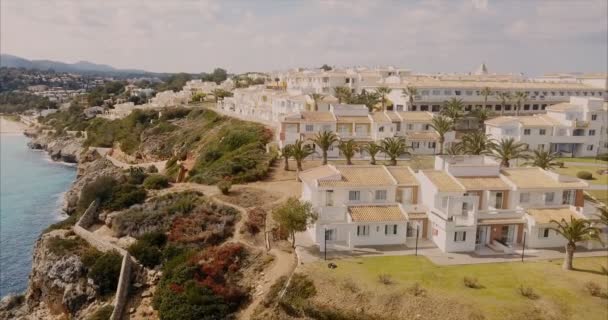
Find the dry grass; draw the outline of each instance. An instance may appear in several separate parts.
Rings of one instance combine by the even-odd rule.
[[[245,187],[236,189],[230,191],[227,195],[221,194],[217,195],[216,197],[224,201],[246,208],[260,207],[268,204],[278,200],[280,198],[276,195],[268,192],[261,189]]]

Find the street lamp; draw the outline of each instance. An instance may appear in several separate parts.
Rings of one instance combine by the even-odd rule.
[[[521,258],[521,262],[524,262],[525,249],[526,237],[526,233],[524,230],[523,236],[522,251]]]
[[[327,233],[328,231],[326,227],[324,227],[324,259],[326,262],[327,258]]]
[[[415,248],[415,256],[417,256],[418,243],[419,231],[419,226],[417,222],[416,227],[416,231]]]

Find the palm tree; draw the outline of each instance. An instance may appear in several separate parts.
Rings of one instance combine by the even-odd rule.
[[[596,216],[599,218],[600,222],[606,226],[608,226],[608,209],[606,206],[602,206],[597,209],[601,212]]]
[[[437,116],[432,119],[431,127],[436,131],[439,136],[440,152],[438,153],[443,154],[444,145],[445,141],[445,134],[452,130],[453,122],[451,119],[443,116]]]
[[[337,99],[338,99],[338,103],[344,103],[342,102],[348,103],[352,95],[352,93],[350,89],[346,87],[342,86],[339,86],[334,88],[334,92]]]
[[[313,149],[308,145],[304,144],[303,140],[297,139],[294,144],[290,145],[291,150],[290,151],[291,155],[295,160],[297,165],[296,178],[299,182],[299,172],[303,170],[302,167],[302,163],[304,159],[314,153]]]
[[[351,140],[344,141],[340,141],[340,142],[338,146],[339,149],[346,159],[347,165],[352,165],[352,159],[357,151],[359,151],[359,148],[353,139],[349,139]]]
[[[374,142],[371,142],[367,144],[362,146],[361,149],[367,152],[370,156],[370,164],[374,165],[376,164],[376,160],[375,158],[377,154],[381,151],[382,151],[380,145],[379,145]]]
[[[491,110],[483,108],[477,108],[479,109],[475,109],[472,113],[473,116],[476,117],[479,123],[481,128],[485,131],[485,121],[489,119],[493,114]]]
[[[441,111],[441,114],[450,118],[453,122],[452,126],[455,130],[455,126],[459,119],[463,117],[464,113],[464,105],[461,99],[451,98],[450,100],[445,102],[443,107]]]
[[[460,147],[459,151],[464,154],[473,155],[481,155],[488,154],[494,144],[493,140],[488,137],[490,136],[480,131],[473,131],[475,132],[468,133],[463,136],[461,140]]]
[[[526,154],[527,148],[525,143],[515,141],[515,138],[502,138],[498,143],[494,144],[490,147],[493,157],[501,161],[500,165],[504,167],[509,167],[509,161],[514,159],[518,159],[520,158],[525,159],[529,156]]]
[[[490,88],[488,87],[484,87],[480,92],[480,93],[484,98],[484,106],[483,104],[482,108],[485,109],[487,105],[488,96],[492,95],[492,92]]]
[[[518,116],[519,114],[519,110],[521,109],[523,102],[527,99],[528,95],[528,93],[523,91],[519,91],[514,94],[515,105],[515,115]]]
[[[418,95],[418,89],[414,87],[409,85],[404,89],[402,91],[402,95],[408,98],[409,106],[409,110],[411,110],[413,109],[413,105],[415,100],[415,96]]]
[[[567,244],[565,245],[566,255],[562,268],[565,270],[573,270],[573,256],[576,249],[576,243],[583,241],[592,240],[601,241],[599,237],[600,229],[592,226],[589,220],[575,218],[571,216],[569,222],[564,219],[560,221],[552,220],[549,222],[555,224],[558,226],[550,228],[562,236],[567,240]]]
[[[314,110],[312,111],[318,111],[318,104],[322,99],[323,101],[324,96],[320,94],[316,93],[313,93],[310,95],[314,103]]]
[[[333,144],[339,140],[336,134],[330,131],[323,131],[317,133],[315,137],[311,139],[322,151],[322,164],[325,165],[327,164],[327,151]]]
[[[526,165],[530,165],[536,167],[538,167],[544,170],[549,170],[558,165],[555,161],[558,157],[557,153],[549,152],[551,151],[537,150],[533,150],[532,161],[525,163]]]
[[[511,96],[509,92],[499,92],[498,95],[498,97],[501,101],[501,113],[500,111],[501,117],[504,113],[505,107],[507,103],[511,100]]]
[[[293,145],[287,145],[280,149],[280,155],[284,160],[284,169],[285,171],[289,171],[289,158],[293,155],[291,154]]]
[[[392,90],[391,89],[387,87],[382,86],[377,88],[376,89],[376,93],[379,95],[381,104],[382,106],[382,111],[385,111],[386,109],[386,104],[388,100],[388,99],[386,96],[391,93]]]
[[[390,160],[390,165],[396,166],[397,162],[397,158],[405,154],[409,155],[410,153],[408,151],[409,148],[406,144],[406,140],[401,137],[387,137],[381,141],[381,149],[385,154],[389,156]]]
[[[446,153],[451,156],[462,155],[463,153],[463,144],[461,143],[455,143],[457,144],[452,144],[446,149]]]

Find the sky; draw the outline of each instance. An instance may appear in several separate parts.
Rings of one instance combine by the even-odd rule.
[[[68,62],[83,60],[111,65],[118,68],[134,68],[160,72],[204,72],[220,66],[232,72],[269,71],[298,67],[341,66],[397,66],[419,72],[470,72],[484,61],[491,72],[523,73],[529,75],[538,75],[548,72],[606,72],[608,51],[607,0],[555,0],[551,1],[513,0],[400,0],[277,0],[273,1],[225,0],[103,0],[1,0],[0,5],[0,52],[32,59],[47,59]]]

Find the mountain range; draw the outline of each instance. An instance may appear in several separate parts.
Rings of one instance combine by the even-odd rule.
[[[154,74],[143,70],[131,69],[118,69],[108,65],[102,64],[98,64],[86,61],[79,61],[75,63],[68,63],[49,60],[31,60],[8,54],[0,54],[0,67],[9,67],[31,69],[45,70],[52,69],[58,72],[89,73],[87,74]]]

